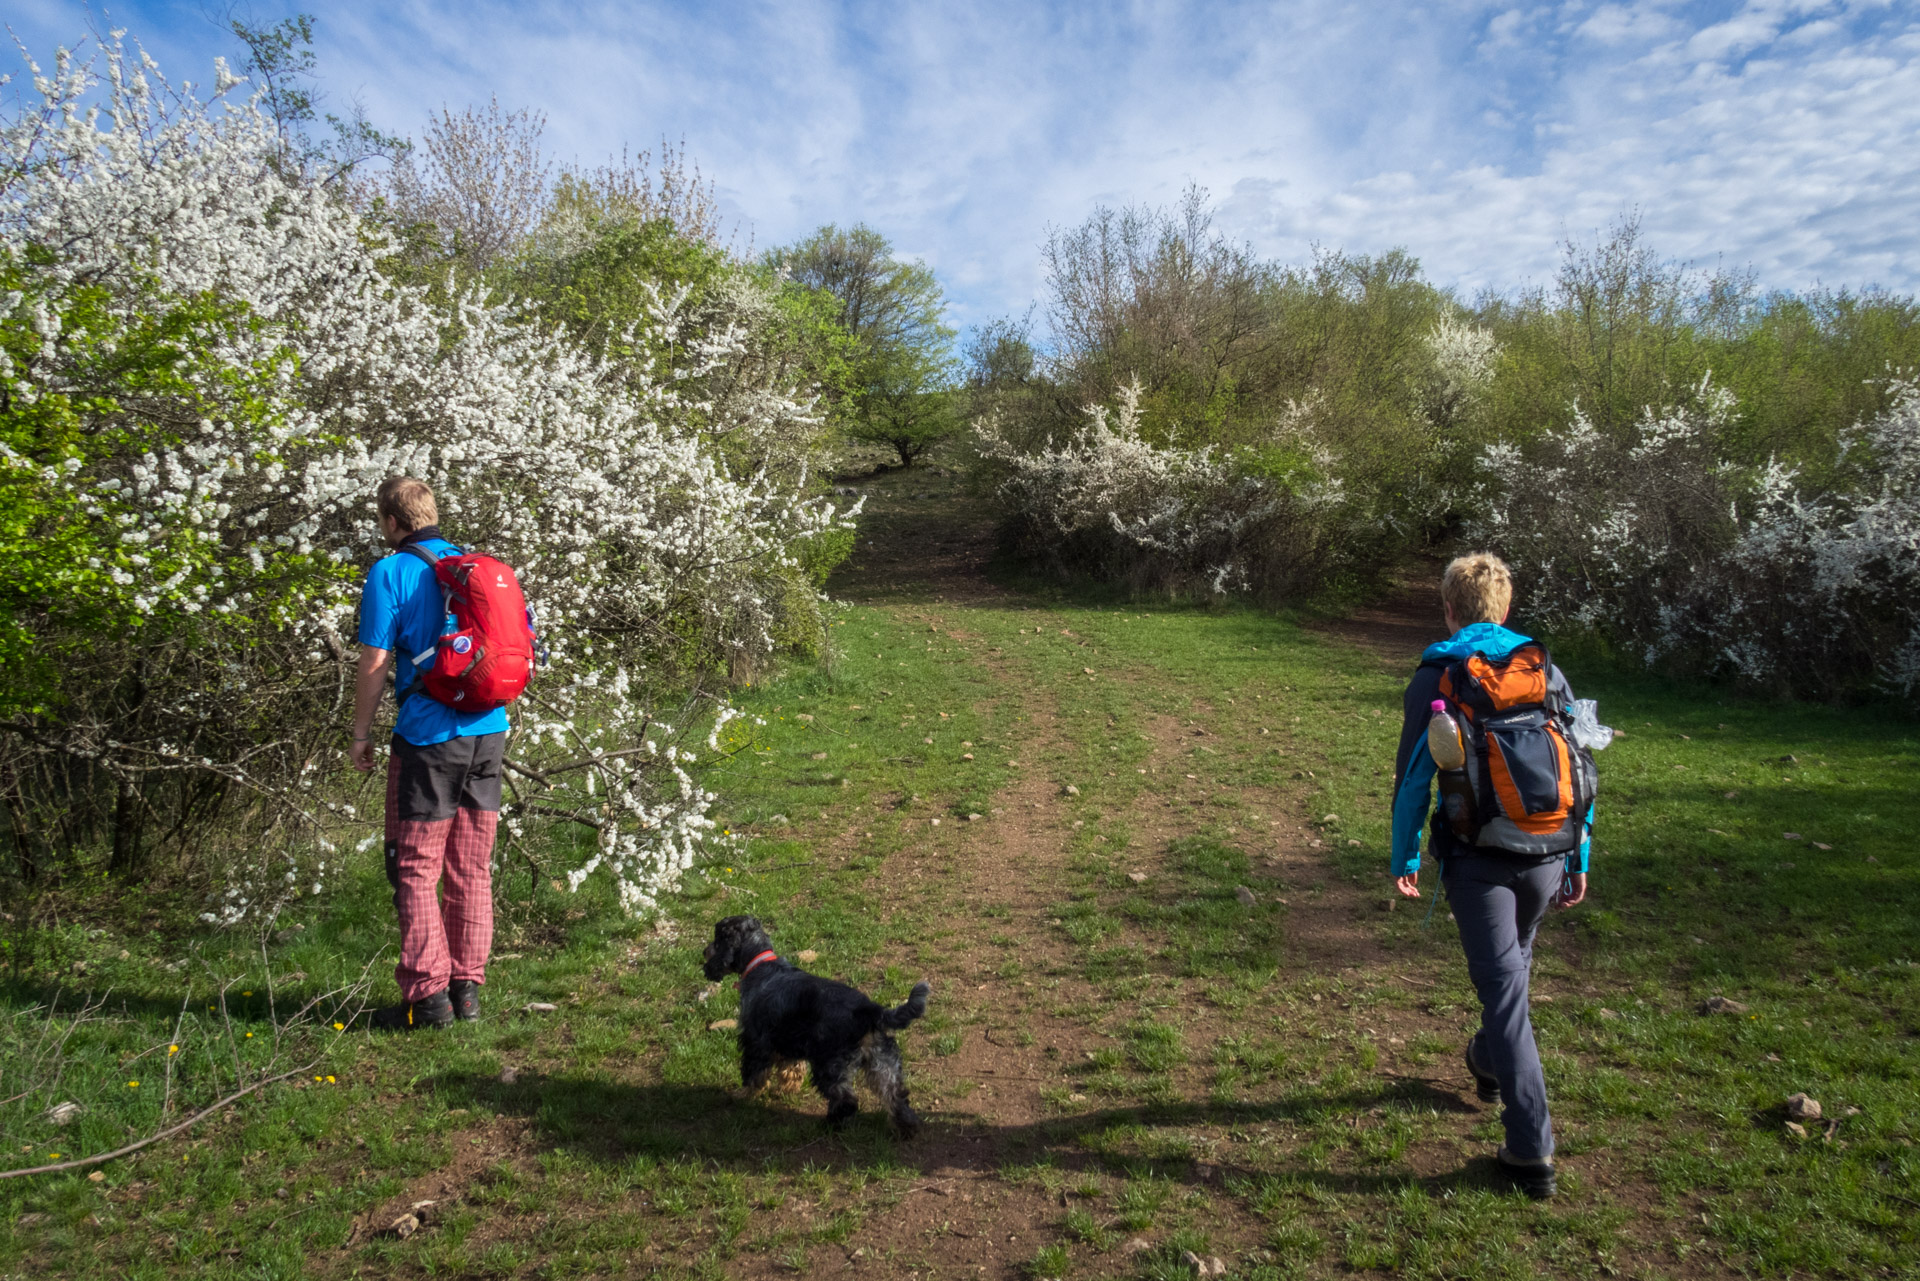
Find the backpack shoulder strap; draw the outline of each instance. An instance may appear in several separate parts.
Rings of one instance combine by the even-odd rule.
[[[397,553],[410,554],[420,559],[430,568],[434,567],[443,556],[432,551],[417,543],[406,543],[396,549]],[[459,554],[457,550],[444,554],[449,555]]]

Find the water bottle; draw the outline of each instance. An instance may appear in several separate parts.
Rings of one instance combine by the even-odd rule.
[[[1445,771],[1461,770],[1465,763],[1465,751],[1459,725],[1447,711],[1445,701],[1436,699],[1431,704],[1432,715],[1427,731],[1427,741],[1430,754],[1438,769]]]
[[[1476,834],[1473,789],[1465,771],[1466,752],[1460,726],[1447,711],[1444,700],[1434,700],[1431,705],[1432,714],[1427,733],[1428,750],[1438,769],[1441,814],[1454,835],[1465,843],[1471,844]]]

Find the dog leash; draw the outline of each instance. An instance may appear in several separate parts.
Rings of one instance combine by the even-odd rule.
[[[1420,927],[1423,931],[1429,928],[1435,911],[1444,890],[1443,867],[1443,860],[1435,855],[1436,869],[1440,874],[1436,879],[1428,909]]]

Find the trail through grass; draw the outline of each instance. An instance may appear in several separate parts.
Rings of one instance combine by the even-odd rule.
[[[1592,903],[1549,921],[1538,952],[1536,1015],[1561,1142],[1563,1196],[1535,1206],[1492,1178],[1496,1115],[1475,1102],[1458,1054],[1478,1015],[1444,905],[1429,928],[1388,894],[1385,837],[1398,698],[1413,655],[1391,631],[1307,627],[1254,612],[1156,608],[995,587],[977,571],[985,543],[962,497],[883,500],[844,579],[833,661],[781,675],[740,700],[763,721],[702,767],[732,835],[661,923],[624,922],[596,889],[574,897],[513,867],[502,874],[503,927],[481,1025],[403,1040],[342,1036],[315,1079],[263,1092],[189,1135],[101,1171],[0,1184],[0,1273],[24,1276],[1190,1276],[1182,1252],[1224,1259],[1236,1278],[1388,1273],[1415,1277],[1913,1275],[1920,1190],[1913,923],[1920,898],[1915,725],[1882,712],[1789,707],[1637,678],[1571,673],[1626,736],[1606,753]],[[8,1055],[26,1053],[49,1001],[112,988],[107,1004],[70,1042],[68,1088],[88,1109],[66,1126],[16,1117],[14,1164],[113,1146],[158,1119],[150,1081],[192,985],[176,1071],[200,1081],[226,1049],[210,994],[229,977],[235,1029],[264,1029],[264,977],[283,995],[334,986],[394,939],[384,880],[369,852],[353,885],[259,950],[75,932],[7,987]],[[698,949],[717,917],[756,912],[784,951],[893,1003],[920,977],[935,985],[929,1017],[902,1036],[927,1134],[898,1144],[871,1111],[828,1136],[817,1097],[734,1102],[733,987],[707,988]],[[1783,1100],[1801,1090],[1833,1121],[1789,1132]],[[425,1227],[403,1239],[381,1230],[423,1200]],[[1711,995],[1745,1005],[1739,1014],[1701,1014]]]

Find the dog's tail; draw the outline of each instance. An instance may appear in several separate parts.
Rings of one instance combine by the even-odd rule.
[[[894,1009],[883,1012],[878,1021],[879,1027],[891,1031],[897,1031],[906,1028],[910,1023],[924,1015],[930,990],[930,985],[922,981],[913,988],[907,1001]]]

